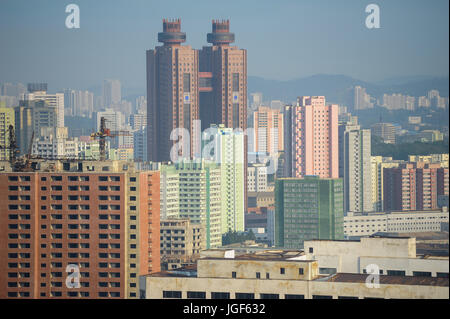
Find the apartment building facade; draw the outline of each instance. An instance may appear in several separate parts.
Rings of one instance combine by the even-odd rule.
[[[342,179],[322,179],[315,176],[307,176],[303,178],[287,178],[277,179],[275,183],[275,246],[290,249],[298,249],[303,248],[304,241],[308,239],[344,239],[343,224],[343,184]]]
[[[138,276],[160,270],[159,231],[159,172],[136,172],[129,163],[116,161],[100,162],[84,162],[40,161],[33,172],[13,172],[7,169],[0,173],[1,253],[0,298],[138,298]],[[72,287],[66,284],[68,277],[75,276],[70,269],[79,272],[80,287]]]

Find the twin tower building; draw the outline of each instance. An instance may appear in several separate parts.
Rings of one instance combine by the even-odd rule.
[[[163,19],[163,32],[158,33],[158,40],[162,45],[146,52],[147,76],[148,156],[149,161],[160,162],[170,161],[171,148],[176,141],[171,140],[171,134],[174,129],[179,128],[186,129],[190,135],[190,145],[195,145],[192,138],[213,124],[222,124],[226,127],[246,129],[247,125],[247,51],[230,45],[234,40],[234,34],[230,32],[229,20],[212,20],[212,32],[207,34],[207,41],[210,45],[198,50],[182,44],[186,41],[186,34],[181,31],[181,19],[171,20]],[[194,124],[196,120],[201,120],[201,127]],[[193,150],[192,146],[190,152],[192,157]]]

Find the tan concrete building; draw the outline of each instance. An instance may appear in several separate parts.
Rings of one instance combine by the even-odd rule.
[[[366,284],[368,274],[357,274],[341,273],[323,276],[319,275],[319,269],[318,262],[313,260],[298,260],[299,252],[291,251],[272,250],[257,253],[235,256],[233,251],[214,251],[198,260],[197,266],[171,272],[162,272],[140,277],[140,298],[153,299],[180,298],[187,299],[191,298],[212,299],[342,299],[383,298],[419,299],[424,298],[445,299],[449,297],[448,278],[420,278],[409,276],[392,276],[380,275],[378,288]]]
[[[378,267],[380,275],[411,276],[424,278],[431,277],[448,278],[449,270],[449,262],[448,257],[418,255],[416,252],[416,238],[404,237],[380,237],[373,236],[369,237],[364,237],[359,240],[333,241],[329,240],[317,240],[305,241],[304,248],[305,255],[299,258],[317,260],[319,268],[319,274],[351,273],[356,274],[363,274],[372,272],[367,270],[370,265],[374,265]]]
[[[193,264],[200,255],[200,251],[206,248],[205,229],[199,224],[193,223],[187,218],[168,218],[160,221],[160,243],[161,247],[160,251],[161,259],[161,269],[168,270],[183,267]]]

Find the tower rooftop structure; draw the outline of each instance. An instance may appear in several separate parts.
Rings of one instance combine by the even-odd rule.
[[[164,45],[178,45],[186,41],[186,34],[183,32],[181,32],[181,19],[163,19],[163,32],[158,32],[158,41],[164,43]]]
[[[212,20],[212,33],[208,33],[207,36],[207,41],[208,43],[212,43],[214,45],[227,45],[233,42],[234,42],[234,33],[230,33],[229,30],[229,20]]]

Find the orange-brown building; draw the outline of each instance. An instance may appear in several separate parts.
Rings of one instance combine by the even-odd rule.
[[[198,79],[198,51],[182,44],[186,39],[186,34],[181,31],[181,21],[163,19],[163,32],[158,33],[158,41],[163,43],[163,45],[147,51],[147,94],[148,156],[148,160],[158,162],[169,161],[171,148],[175,142],[170,139],[171,131],[176,128],[184,128],[189,132],[192,146],[195,134],[194,127],[194,120],[199,120]],[[191,146],[190,155],[195,151]]]
[[[441,168],[439,164],[426,163],[420,162],[410,163],[402,164],[398,167],[392,168],[384,168],[383,172],[384,206],[384,211],[401,210],[419,210],[434,209],[438,208],[438,195],[448,195],[449,172],[448,168]]]
[[[200,117],[202,121],[202,128],[208,128],[213,124],[223,124],[228,128],[240,128],[245,130],[247,126],[247,51],[230,45],[234,40],[234,33],[230,33],[230,25],[228,20],[219,21],[214,19],[212,22],[212,32],[207,34],[207,41],[213,45],[203,47],[199,54],[199,68],[200,113]]]
[[[36,170],[29,172],[12,172],[5,161],[0,164],[4,170],[0,175],[0,298],[139,298],[139,276],[160,270],[159,233],[159,171],[135,171],[130,163],[117,161],[89,162],[38,161]],[[76,265],[79,270],[80,287],[71,287],[65,284],[74,274],[67,270],[68,265]]]

